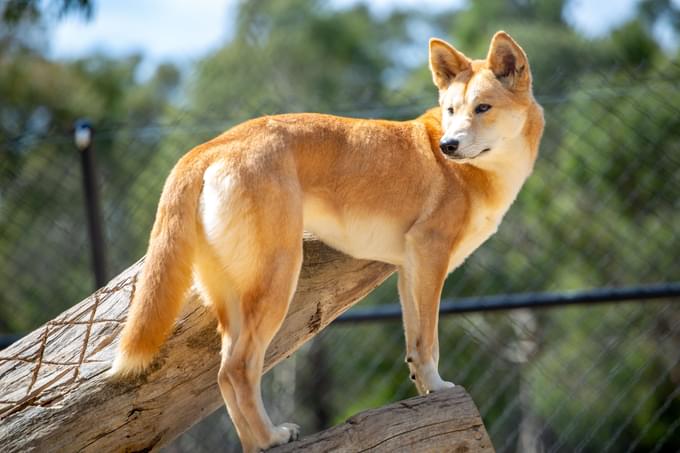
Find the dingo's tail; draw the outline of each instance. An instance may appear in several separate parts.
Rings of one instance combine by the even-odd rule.
[[[183,299],[192,279],[192,265],[197,233],[197,212],[206,159],[197,159],[190,153],[175,166],[164,185],[146,256],[121,337],[118,351],[110,372],[110,376],[121,376],[138,374],[148,366],[169,333],[181,308]]]

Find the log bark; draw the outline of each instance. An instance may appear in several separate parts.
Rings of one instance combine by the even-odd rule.
[[[104,372],[109,369],[142,263],[140,260],[100,290],[0,353],[0,444],[3,452],[50,451],[146,451],[158,449],[223,404],[216,382],[220,344],[213,315],[203,305],[195,291],[189,294],[182,314],[172,334],[147,373],[137,380],[115,383],[106,380]],[[290,355],[306,341],[381,283],[394,271],[394,267],[381,263],[352,259],[307,236],[304,242],[304,262],[297,291],[283,325],[267,352],[265,364],[267,370]]]
[[[470,452],[491,453],[495,452],[476,406],[463,387],[457,386],[451,389],[405,400],[384,407],[363,412],[352,417],[342,424],[291,443],[268,450],[268,453],[285,453],[292,452],[321,453],[331,451],[340,451],[344,453],[373,452],[395,452],[399,451],[416,452]]]

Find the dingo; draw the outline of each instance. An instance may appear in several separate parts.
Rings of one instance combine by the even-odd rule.
[[[533,97],[529,64],[523,49],[508,35],[500,31],[493,36],[486,60],[472,60],[442,40],[432,39],[429,45],[429,63],[441,104],[414,120],[401,122],[344,118],[319,114],[293,114],[264,117],[248,121],[191,150],[177,164],[165,183],[140,280],[122,336],[112,375],[138,374],[149,364],[172,327],[192,277],[216,313],[223,342],[218,384],[245,451],[257,451],[298,438],[298,426],[291,424],[273,425],[264,409],[259,389],[265,351],[282,323],[295,290],[301,265],[303,229],[309,230],[331,246],[354,257],[383,261],[398,266],[398,287],[402,305],[408,367],[420,394],[453,386],[438,374],[438,308],[444,279],[493,233],[534,167],[544,123],[542,110]]]

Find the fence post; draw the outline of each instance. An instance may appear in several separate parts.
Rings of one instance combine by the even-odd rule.
[[[106,285],[106,269],[105,244],[102,226],[96,170],[92,148],[92,127],[88,120],[80,119],[75,122],[74,129],[74,140],[80,155],[85,201],[85,207],[88,224],[93,269],[95,281],[95,290]]]

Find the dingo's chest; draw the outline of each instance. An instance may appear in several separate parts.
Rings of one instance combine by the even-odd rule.
[[[491,236],[496,232],[506,210],[506,209],[497,210],[483,209],[478,209],[472,216],[468,224],[463,231],[457,243],[452,251],[449,261],[448,272],[451,272],[461,265],[465,260],[469,256]]]

